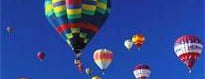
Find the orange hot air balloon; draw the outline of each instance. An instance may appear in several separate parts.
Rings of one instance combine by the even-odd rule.
[[[145,38],[143,34],[137,34],[132,37],[132,41],[136,46],[139,50],[144,43],[145,39]]]

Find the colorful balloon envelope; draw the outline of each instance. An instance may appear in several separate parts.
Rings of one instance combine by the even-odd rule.
[[[75,52],[77,57],[79,56],[81,52],[95,35],[99,30],[104,23],[110,13],[111,4],[110,0],[45,0],[45,14],[47,18],[50,23],[54,28],[64,39],[67,43],[73,50]]]
[[[145,38],[143,34],[137,34],[132,37],[132,41],[136,46],[139,50],[144,43],[145,39]]]
[[[16,78],[19,79],[30,79],[26,77],[18,77],[20,78]]]
[[[176,41],[174,47],[175,52],[178,58],[186,65],[190,72],[191,74],[191,71],[193,67],[193,66],[199,58],[199,57],[201,54],[203,47],[201,40],[196,36],[190,35],[186,35],[179,37]]]
[[[95,51],[93,56],[94,60],[97,65],[103,72],[104,74],[104,71],[108,68],[111,63],[113,58],[113,54],[112,51],[105,49],[99,49]]]
[[[102,78],[98,76],[94,76],[94,77],[91,78],[93,79],[100,79]]]
[[[45,56],[46,56],[45,53],[41,52],[39,52],[37,53],[37,57],[40,61],[44,60]]]
[[[134,69],[133,73],[136,78],[137,79],[148,79],[151,73],[151,70],[149,66],[144,64],[140,64],[138,65],[137,65]]]

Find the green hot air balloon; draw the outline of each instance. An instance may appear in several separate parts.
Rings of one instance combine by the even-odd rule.
[[[94,36],[99,30],[102,25],[103,25],[107,18],[110,13],[110,10],[111,4],[110,0],[45,0],[45,14],[47,18],[50,23],[55,29],[63,38],[72,49],[75,53],[76,57],[79,58],[81,54],[82,51],[91,40]]]

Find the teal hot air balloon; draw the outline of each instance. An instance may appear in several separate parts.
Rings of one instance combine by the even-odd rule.
[[[45,0],[45,14],[47,18],[50,23],[55,29],[63,38],[72,49],[74,51],[77,58],[81,55],[81,52],[86,46],[94,36],[99,30],[102,25],[103,25],[107,18],[110,13],[110,10],[111,4],[110,0]]]

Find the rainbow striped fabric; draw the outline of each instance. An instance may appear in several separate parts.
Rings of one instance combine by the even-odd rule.
[[[77,50],[76,53],[83,49],[89,42],[94,36],[98,31],[100,28],[104,23],[110,13],[110,8],[111,3],[110,0],[45,0],[45,14],[47,18],[50,23],[56,30],[65,40],[69,45],[72,49]]]

